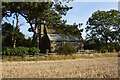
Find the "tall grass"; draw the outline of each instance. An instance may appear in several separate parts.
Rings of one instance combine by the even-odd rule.
[[[73,59],[77,59],[88,58],[86,59],[91,58],[105,57],[118,57],[118,53],[103,53],[105,54],[99,53],[95,53],[93,54],[79,54],[65,55],[55,55],[43,56],[45,55],[41,56],[40,55],[32,56],[26,56],[23,58],[22,58],[18,56],[11,56],[11,58],[8,57],[10,56],[3,56],[3,60],[1,61],[36,61],[49,60],[60,60]]]

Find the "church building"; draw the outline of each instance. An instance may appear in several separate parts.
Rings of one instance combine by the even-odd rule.
[[[43,25],[41,25],[41,33],[40,48],[41,52],[45,52],[48,48],[49,52],[57,52],[55,51],[59,49],[59,47],[60,47],[64,44],[66,43],[70,45],[71,45],[76,48],[77,51],[82,50],[83,50],[83,45],[84,47],[83,43],[83,39],[81,38],[75,37],[69,38],[69,37],[62,34],[60,34],[56,33],[56,31],[52,29],[48,29],[47,26]]]

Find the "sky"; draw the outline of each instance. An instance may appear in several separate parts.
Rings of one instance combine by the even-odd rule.
[[[62,3],[67,5],[74,8],[70,10],[67,12],[67,15],[62,17],[62,19],[67,20],[67,24],[73,24],[75,21],[78,25],[78,23],[83,23],[82,27],[80,27],[84,29],[84,30],[82,34],[82,36],[85,40],[86,33],[85,32],[86,23],[90,16],[91,18],[92,14],[93,13],[98,10],[105,11],[109,11],[107,10],[113,9],[118,10],[118,2],[80,2],[76,1],[78,2]],[[20,17],[19,20],[20,24],[22,24],[22,26],[20,28],[20,32],[21,32],[27,36],[25,37],[32,36],[33,34],[32,32],[28,32],[28,28],[30,28],[29,23],[28,25],[23,17]],[[12,18],[9,18],[9,22],[12,23]]]
[[[86,33],[85,32],[86,23],[88,20],[90,16],[91,18],[92,14],[93,13],[98,10],[105,11],[109,11],[107,10],[113,9],[118,10],[118,2],[72,2],[66,5],[74,7],[72,8],[74,9],[69,10],[66,16],[62,16],[64,17],[62,18],[67,20],[67,24],[73,24],[75,21],[78,25],[78,23],[82,23],[84,24],[80,27],[84,29],[83,34],[82,32],[82,36],[85,40]]]

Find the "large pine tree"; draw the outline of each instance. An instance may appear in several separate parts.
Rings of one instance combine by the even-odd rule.
[[[32,27],[28,30],[31,31],[34,33],[33,38],[33,43],[35,43],[34,47],[35,46],[37,46],[36,42],[39,42],[39,35],[38,37],[39,30],[39,26],[41,26],[41,24],[49,25],[48,28],[52,28],[56,30],[60,33],[62,33],[66,35],[70,36],[74,35],[81,36],[80,32],[82,32],[78,29],[78,25],[66,25],[66,20],[62,20],[62,15],[66,15],[68,10],[72,9],[72,7],[68,7],[67,5],[64,5],[60,2],[11,2],[7,3],[3,3],[4,8],[2,9],[4,10],[3,13],[3,17],[9,14],[10,11],[11,14],[15,13],[19,14],[23,17],[24,17],[27,22]],[[70,32],[72,33],[69,33]]]

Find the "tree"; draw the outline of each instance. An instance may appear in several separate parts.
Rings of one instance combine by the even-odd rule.
[[[73,25],[59,24],[58,25],[54,24],[52,25],[55,26],[57,26],[55,28],[57,28],[57,32],[60,33],[61,33],[70,37],[74,36],[77,37],[81,38],[82,37],[81,34],[82,36],[81,32],[83,32],[83,29],[79,29],[82,25],[82,23],[76,24],[75,22]],[[62,26],[62,27],[61,28],[61,26]],[[54,29],[54,27],[53,28]]]
[[[12,46],[12,32],[13,34],[12,30],[13,26],[12,25],[8,23],[4,23],[3,25],[2,23],[2,45],[5,46]]]
[[[26,3],[27,5],[25,6],[29,7],[24,10],[22,11],[24,12],[20,13],[27,21],[30,25],[32,27],[28,30],[34,32],[33,39],[33,44],[36,43],[34,46],[38,46],[36,47],[40,46],[37,44],[40,43],[40,42],[39,38],[40,39],[39,35],[40,37],[39,25],[41,28],[41,24],[49,25],[48,27],[54,28],[54,29],[58,30],[57,27],[53,26],[53,24],[56,25],[60,24],[59,25],[63,24],[63,21],[61,20],[62,16],[60,15],[66,15],[68,10],[72,8],[65,5],[64,7],[61,2],[54,2],[56,3],[52,2],[49,2],[45,3],[47,2],[43,2],[41,3]],[[34,23],[34,27],[33,25]]]
[[[68,10],[73,8],[71,7],[66,6],[68,5],[64,5],[60,2],[23,2],[25,3],[21,2],[22,3],[18,2],[16,3],[10,2],[12,3],[8,2],[10,3],[3,3],[5,9],[4,11],[5,15],[9,14],[10,13],[15,13],[19,14],[24,17],[28,24],[29,23],[31,27],[30,29],[29,27],[29,31],[33,32],[34,33],[33,38],[33,43],[31,44],[35,44],[32,46],[38,46],[39,40],[39,35],[40,37],[39,32],[40,34],[39,29],[42,23],[43,24],[44,24],[48,26],[48,28],[52,28],[59,32],[60,33],[71,36],[75,35],[76,36],[81,36],[81,31],[83,31],[78,29],[79,25],[74,24],[72,25],[66,25],[67,20],[61,20],[62,16],[62,15],[66,15]],[[72,33],[69,33],[70,32]]]
[[[42,25],[40,24],[50,25],[47,27],[52,28],[53,28],[59,31],[58,28],[59,26],[59,29],[64,28],[66,22],[65,20],[61,20],[62,16],[62,15],[66,15],[68,10],[73,8],[71,7],[66,6],[68,5],[62,5],[62,3],[60,2],[29,2],[19,3],[15,3],[11,2],[13,3],[3,3],[3,4],[7,10],[4,11],[4,13],[6,13],[10,11],[12,13],[17,13],[23,16],[30,25],[32,27],[28,30],[34,32],[33,41],[33,43],[36,43],[36,39],[38,43],[39,41],[39,34],[38,36],[39,32],[39,28],[38,27]],[[68,26],[67,27],[68,29]]]
[[[2,25],[2,46],[5,47],[5,46],[9,47],[13,47],[14,41],[14,34],[18,35],[17,36],[16,41],[16,46],[27,46],[27,45],[31,43],[28,42],[31,42],[30,39],[25,39],[25,35],[24,34],[20,32],[16,33],[15,30],[15,28],[9,23],[5,23],[3,24]],[[25,44],[26,44],[26,45],[25,45]]]
[[[104,47],[105,47],[105,49],[109,50],[108,48],[110,47],[107,45],[114,43],[118,44],[120,42],[119,37],[120,36],[119,27],[120,23],[118,22],[119,18],[118,19],[119,15],[118,16],[119,12],[120,11],[115,10],[105,11],[101,11],[97,10],[99,11],[94,12],[90,18],[88,19],[87,24],[86,30],[87,34],[87,42],[88,40],[90,44],[94,44],[91,46],[94,46],[94,49],[98,49],[98,48],[100,49]]]
[[[2,13],[2,18],[6,18],[8,21],[7,17],[13,17],[14,18],[13,22],[12,26],[13,25],[12,31],[13,30],[15,31],[13,31],[14,33],[14,34],[12,38],[13,40],[13,48],[17,47],[16,46],[16,40],[18,35],[17,34],[19,31],[19,27],[22,25],[20,24],[21,25],[17,24],[19,23],[19,12],[18,14],[17,9],[20,7],[14,7],[18,5],[14,3],[13,4],[9,3],[5,2],[7,3],[3,3],[2,7],[2,11],[3,15]],[[16,25],[14,25],[14,22],[16,22]],[[13,29],[14,27],[16,29]]]

